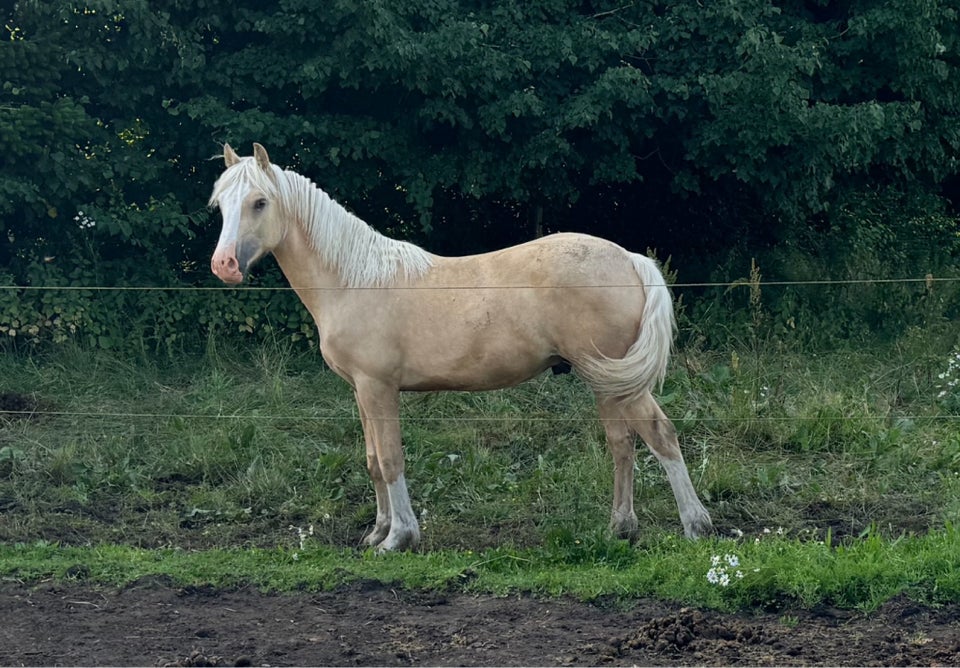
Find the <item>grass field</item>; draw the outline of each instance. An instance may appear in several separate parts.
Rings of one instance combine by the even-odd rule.
[[[691,475],[718,528],[719,539],[693,544],[683,541],[673,497],[657,462],[642,448],[637,463],[636,498],[643,536],[635,547],[605,535],[612,487],[612,467],[589,393],[575,375],[543,376],[516,388],[493,393],[406,394],[403,405],[407,476],[428,555],[396,555],[378,562],[377,571],[416,573],[425,582],[479,582],[497,588],[490,574],[505,570],[545,590],[597,595],[632,591],[690,600],[709,590],[719,604],[759,604],[782,595],[809,603],[835,585],[831,600],[847,605],[874,605],[886,595],[911,589],[928,598],[957,596],[957,525],[960,518],[960,432],[948,351],[909,341],[886,349],[806,354],[751,346],[720,352],[686,348],[677,353],[659,399],[678,427]],[[8,411],[0,416],[0,563],[4,573],[61,574],[86,559],[85,572],[98,573],[104,555],[123,555],[117,561],[177,564],[228,563],[208,571],[228,579],[243,560],[253,581],[264,562],[322,562],[315,586],[328,586],[331,571],[363,578],[371,555],[355,549],[374,518],[376,503],[365,471],[362,436],[350,389],[323,366],[318,354],[278,344],[245,351],[210,344],[204,354],[176,359],[135,358],[71,348],[34,356],[7,354],[0,358],[0,388]],[[706,579],[714,555],[734,578],[737,569],[722,559],[727,552],[745,562],[739,594]],[[294,571],[287,585],[312,579]]]

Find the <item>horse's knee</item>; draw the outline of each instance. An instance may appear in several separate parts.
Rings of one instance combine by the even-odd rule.
[[[369,476],[375,483],[383,480],[383,476],[380,467],[378,459],[374,456],[368,455],[366,459],[366,465]]]
[[[380,457],[378,460],[378,467],[380,478],[388,484],[392,484],[404,475],[405,466],[402,455],[399,457]]]

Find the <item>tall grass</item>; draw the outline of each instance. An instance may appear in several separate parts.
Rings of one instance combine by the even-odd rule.
[[[115,543],[146,547],[288,546],[293,526],[314,526],[316,540],[331,546],[355,546],[373,521],[376,505],[365,471],[362,435],[350,388],[322,365],[319,355],[276,343],[250,351],[211,344],[204,355],[174,359],[118,358],[104,352],[65,347],[44,356],[0,358],[0,392],[23,394],[37,405],[37,414],[0,416],[0,541],[27,542],[42,539],[73,545]],[[690,471],[723,536],[781,528],[797,538],[856,537],[867,529],[891,536],[936,528],[960,520],[960,444],[956,424],[934,399],[947,354],[904,343],[881,351],[850,351],[818,355],[768,351],[755,347],[721,353],[688,348],[677,354],[660,399],[677,424]],[[607,525],[613,470],[589,393],[574,375],[547,375],[510,390],[484,393],[405,394],[402,427],[411,492],[427,550],[541,546],[553,536],[587,536]],[[640,444],[636,469],[637,510],[646,535],[674,534],[680,530],[675,504],[660,467]]]

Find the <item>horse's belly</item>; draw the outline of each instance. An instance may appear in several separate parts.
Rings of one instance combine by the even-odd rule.
[[[436,350],[431,354],[426,351],[421,355],[408,357],[405,361],[401,384],[401,390],[461,390],[465,391],[498,389],[513,386],[537,375],[560,361],[559,357],[521,347],[507,350],[476,348],[457,355],[450,355],[448,351]]]

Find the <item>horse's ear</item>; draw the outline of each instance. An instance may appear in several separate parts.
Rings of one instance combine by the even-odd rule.
[[[258,143],[254,143],[253,146],[254,152],[254,156],[259,167],[265,172],[271,174],[269,157],[264,147]]]
[[[225,165],[228,168],[239,162],[240,158],[230,146],[229,144],[224,144],[224,152],[223,154]]]

